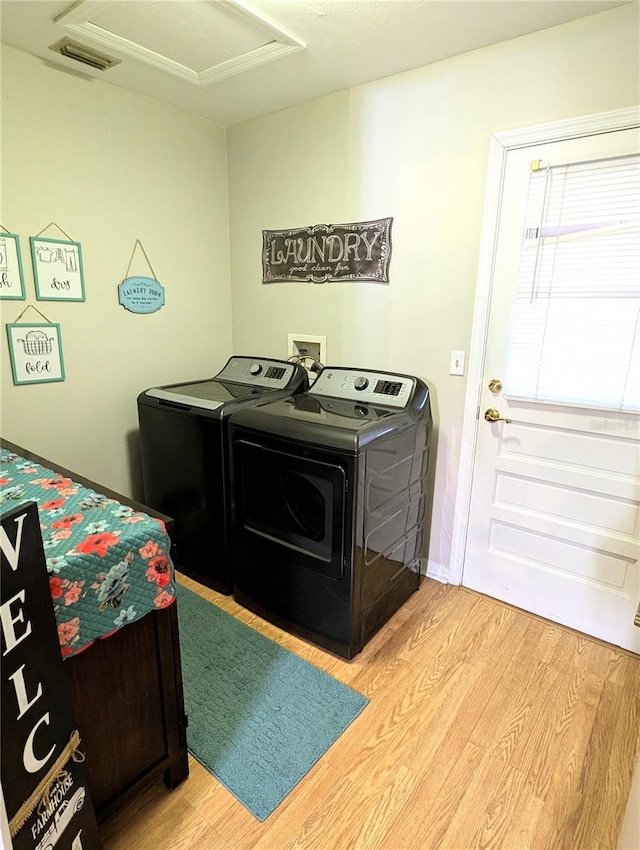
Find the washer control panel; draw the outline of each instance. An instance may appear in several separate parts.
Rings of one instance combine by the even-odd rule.
[[[307,393],[314,395],[329,396],[334,398],[347,399],[369,404],[379,404],[399,408],[407,407],[412,397],[416,384],[415,378],[404,375],[398,375],[368,370],[361,370],[339,367],[325,367]]]
[[[285,389],[292,378],[295,370],[294,364],[288,362],[241,356],[233,356],[227,363],[220,373],[215,376],[216,380],[223,380],[254,385],[259,387]]]

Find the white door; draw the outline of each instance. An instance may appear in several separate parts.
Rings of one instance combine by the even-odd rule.
[[[521,267],[521,254],[532,163],[583,163],[638,154],[638,130],[632,129],[507,151],[501,206],[497,221],[490,304],[471,485],[470,508],[462,580],[463,585],[611,643],[640,652],[640,629],[633,624],[640,597],[639,537],[640,523],[640,417],[634,411],[616,412],[607,400],[575,403],[574,390],[589,382],[591,369],[603,362],[588,363],[590,352],[580,358],[583,367],[571,361],[564,379],[568,397],[541,401],[520,390],[510,392],[509,365],[515,293]],[[640,385],[640,363],[631,363],[628,379]],[[563,316],[567,326],[583,321],[579,309]],[[484,419],[486,410],[495,410],[502,419],[492,422]],[[496,379],[504,385],[501,389],[489,384]],[[632,300],[618,300],[634,309]],[[636,312],[636,334],[640,336]]]

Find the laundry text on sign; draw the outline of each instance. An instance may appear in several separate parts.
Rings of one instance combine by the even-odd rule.
[[[263,230],[263,284],[278,281],[305,281],[318,283],[333,280],[373,281],[383,283],[389,283],[389,266],[391,255],[390,235],[392,219],[388,218],[368,222],[336,225],[316,225],[312,227],[281,231]]]

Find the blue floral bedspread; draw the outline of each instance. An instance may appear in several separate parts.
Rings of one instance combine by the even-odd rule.
[[[3,511],[27,501],[36,501],[38,505],[46,560],[62,655],[68,657],[78,653],[99,638],[104,637],[153,610],[171,605],[175,598],[174,568],[170,556],[170,541],[162,521],[134,509],[5,449],[0,449],[0,506]]]

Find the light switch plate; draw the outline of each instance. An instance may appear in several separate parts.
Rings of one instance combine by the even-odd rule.
[[[461,376],[464,375],[465,359],[465,351],[453,351],[452,349],[450,356],[450,363],[449,374]]]

